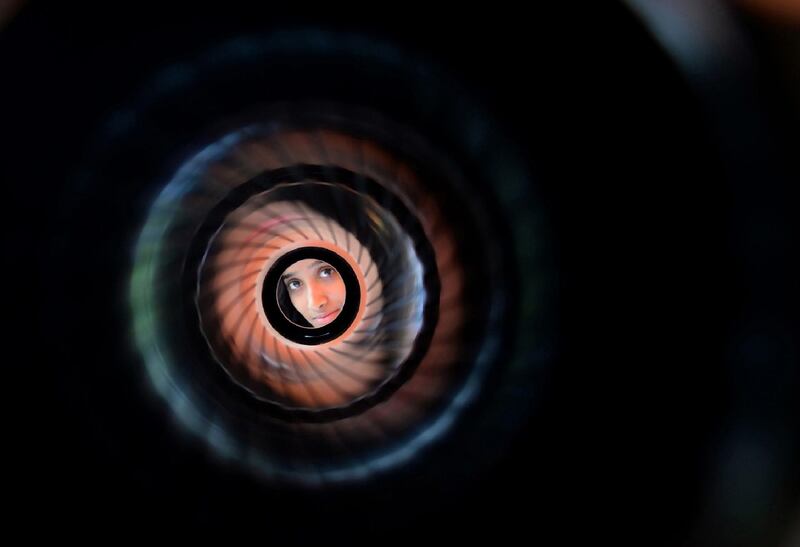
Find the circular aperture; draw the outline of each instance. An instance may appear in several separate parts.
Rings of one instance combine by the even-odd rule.
[[[354,321],[360,309],[361,293],[357,276],[346,260],[333,251],[320,247],[304,247],[287,253],[277,260],[266,275],[262,290],[262,301],[267,320],[279,334],[292,341],[301,344],[316,345],[328,342],[343,334]]]

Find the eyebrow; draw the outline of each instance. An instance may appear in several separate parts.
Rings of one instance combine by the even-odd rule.
[[[317,266],[317,265],[321,264],[325,264],[326,263],[320,260],[315,260],[311,265],[306,268],[307,270]],[[284,272],[281,277],[282,279],[284,278],[291,277],[296,275],[296,272]]]

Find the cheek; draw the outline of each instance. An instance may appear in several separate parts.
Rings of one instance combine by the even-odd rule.
[[[303,290],[290,293],[290,299],[292,303],[298,311],[303,311],[304,305]]]
[[[343,302],[346,296],[346,289],[344,283],[339,279],[334,286],[334,293],[338,301]]]

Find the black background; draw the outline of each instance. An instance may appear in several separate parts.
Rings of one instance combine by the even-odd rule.
[[[718,465],[717,450],[735,415],[785,427],[780,453],[793,455],[797,408],[791,395],[796,388],[797,274],[792,212],[798,192],[789,173],[792,127],[780,89],[765,68],[760,90],[771,109],[779,174],[772,182],[759,179],[752,190],[763,232],[750,238],[748,203],[731,184],[703,108],[684,79],[631,13],[616,3],[579,7],[534,6],[524,16],[480,6],[439,14],[400,4],[344,11],[254,9],[224,5],[168,10],[124,2],[90,10],[31,2],[0,34],[0,133],[2,139],[10,307],[6,366],[24,374],[4,386],[12,395],[6,421],[22,434],[9,448],[23,517],[68,528],[173,526],[189,532],[211,528],[254,531],[265,541],[321,540],[330,542],[472,538],[479,533],[559,544],[604,538],[644,545],[711,544],[721,532],[709,518],[707,495]],[[109,248],[114,236],[137,229],[129,220],[86,214],[116,192],[136,195],[136,189],[81,187],[79,170],[90,162],[99,127],[158,70],[235,36],[299,25],[353,31],[390,41],[444,68],[480,98],[530,162],[541,203],[551,224],[557,269],[558,336],[547,380],[513,442],[489,471],[449,482],[389,480],[364,487],[319,493],[266,487],[235,468],[214,461],[198,443],[177,433],[159,402],[152,399],[125,345],[124,281],[116,275],[130,250]],[[763,391],[740,398],[732,366],[744,332],[783,333],[778,360],[745,372],[745,383]],[[774,544],[789,526],[797,499],[796,463],[780,477],[781,492],[753,537],[741,535],[740,544]],[[81,244],[74,257],[93,257],[69,276],[53,257],[70,256],[69,246]],[[766,245],[772,250],[753,274],[747,254]],[[77,204],[75,217],[62,216],[65,194]],[[73,229],[98,240],[62,237]]]

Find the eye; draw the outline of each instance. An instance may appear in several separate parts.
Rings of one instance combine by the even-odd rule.
[[[302,283],[298,280],[296,279],[292,279],[286,282],[286,284],[288,289],[293,291],[299,289]]]
[[[319,272],[319,276],[323,278],[330,277],[334,274],[335,270],[334,268],[330,267],[322,267]]]

